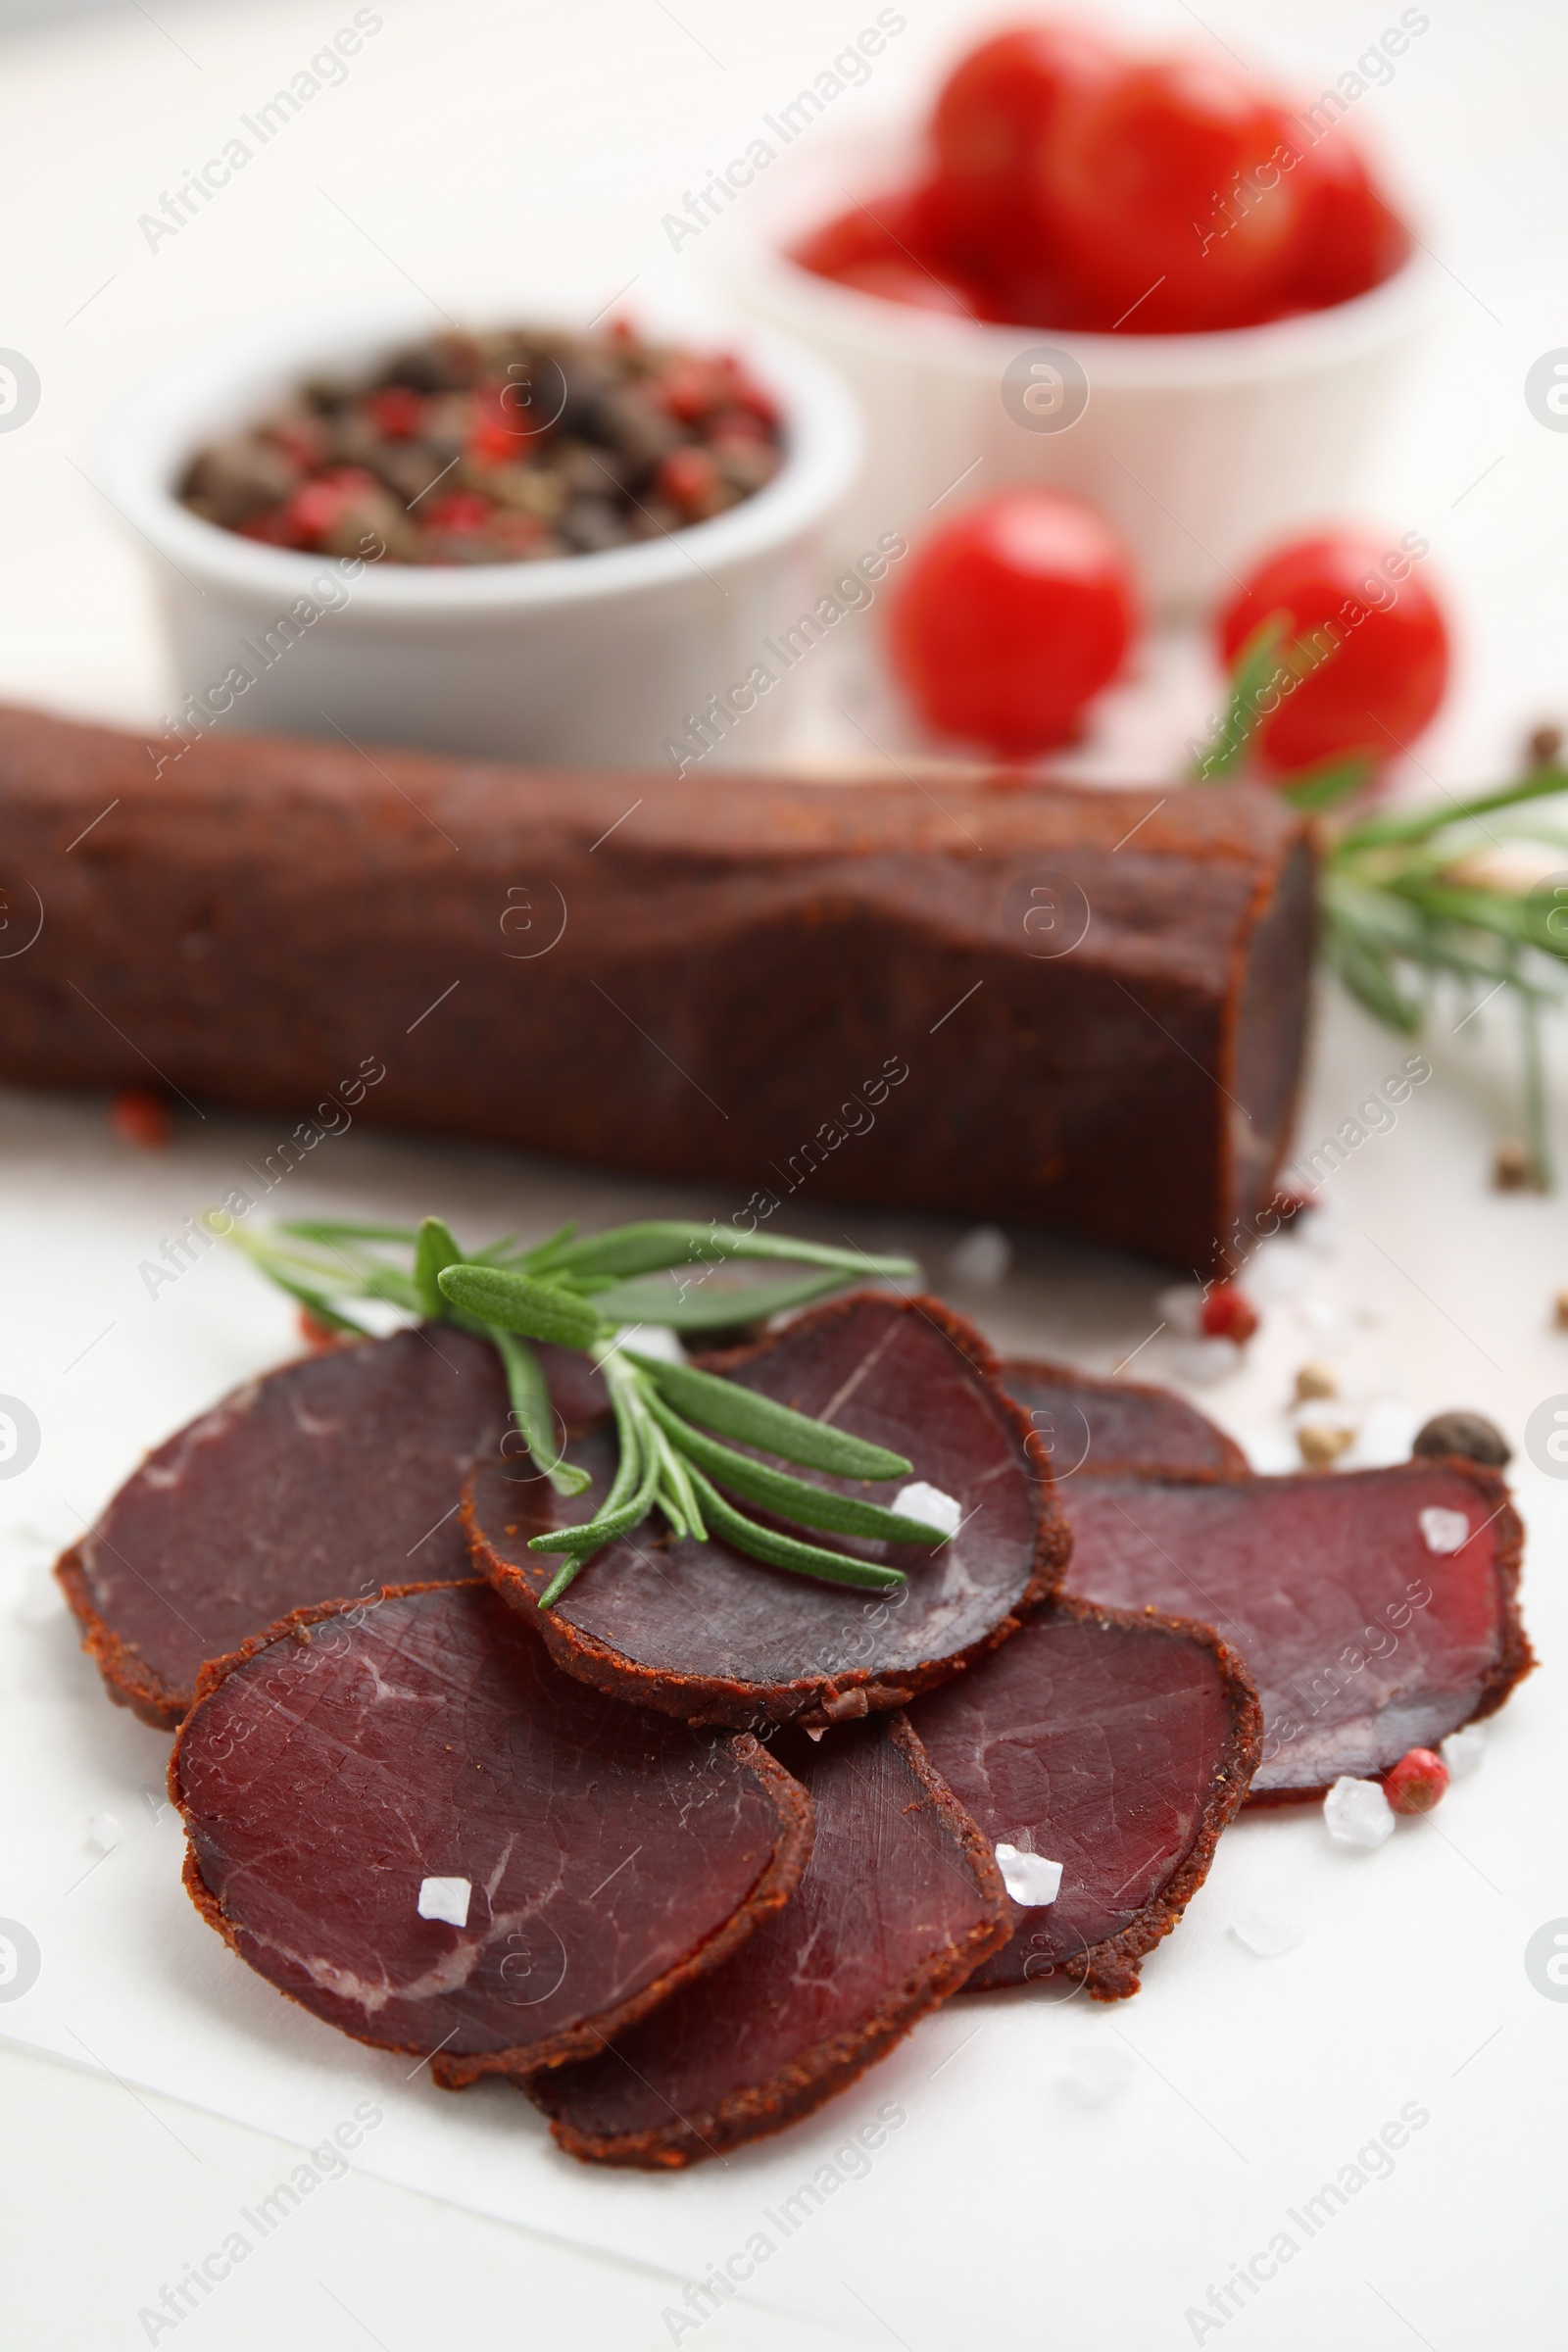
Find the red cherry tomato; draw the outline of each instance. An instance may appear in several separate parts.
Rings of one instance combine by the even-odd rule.
[[[1409,255],[1409,232],[1377,192],[1362,157],[1340,128],[1335,128],[1301,151],[1297,169],[1302,210],[1285,271],[1284,292],[1291,305],[1310,309],[1327,307],[1366,292],[1392,274]]]
[[[890,632],[892,664],[924,719],[937,732],[983,744],[1003,757],[1025,759],[1074,737],[1084,706],[1117,673],[1138,617],[1135,593],[1125,555],[1102,516],[1085,502],[1050,491],[1014,491],[978,505],[938,530],[914,554],[893,608]]]
[[[1109,83],[1064,94],[1054,131],[1037,150],[1037,186],[1044,213],[1080,276],[1138,310],[1133,332],[1193,330],[1226,323],[1233,315],[1259,303],[1279,283],[1299,217],[1300,201],[1282,116],[1257,100],[1241,76],[1208,64],[1177,60],[1133,68]]]
[[[1282,657],[1299,675],[1253,739],[1264,772],[1288,774],[1333,757],[1359,753],[1380,763],[1394,758],[1428,725],[1442,702],[1449,667],[1448,634],[1441,608],[1407,554],[1375,535],[1347,533],[1310,539],[1281,550],[1256,568],[1220,616],[1221,651],[1228,666],[1251,633],[1276,611],[1287,614],[1292,638]]]
[[[1041,242],[1033,192],[1033,158],[1042,141],[1052,136],[1064,95],[1105,85],[1116,72],[1111,51],[1092,33],[1071,24],[1021,25],[989,39],[964,57],[949,76],[938,97],[931,126],[938,170],[931,193],[933,225],[954,256],[996,266],[1031,257]]]
[[[924,187],[876,195],[826,221],[792,248],[789,256],[800,268],[836,279],[852,269],[896,261],[907,264],[914,253],[924,254],[929,234],[924,213]]]

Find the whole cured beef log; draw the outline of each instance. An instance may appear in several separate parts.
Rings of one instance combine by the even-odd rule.
[[[482,1456],[499,1455],[508,1425],[508,1396],[498,1356],[489,1344],[445,1324],[405,1331],[385,1339],[325,1348],[246,1384],[152,1452],[111,1501],[92,1531],[63,1557],[56,1570],[111,1694],[156,1726],[172,1728],[183,1718],[203,1662],[228,1652],[293,1609],[325,1600],[364,1598],[384,1585],[465,1579],[473,1574],[457,1512],[466,1477]]]
[[[561,1666],[615,1695],[694,1720],[754,1728],[789,1720],[812,1728],[897,1707],[1007,1638],[1060,1578],[1067,1539],[1051,1481],[1032,1458],[1026,1423],[994,1380],[991,1354],[974,1329],[936,1300],[861,1293],[812,1310],[756,1346],[704,1360],[744,1384],[911,1460],[912,1475],[958,1502],[961,1531],[938,1550],[835,1538],[834,1547],[906,1569],[907,1584],[887,1593],[855,1591],[766,1565],[719,1542],[675,1541],[661,1523],[645,1522],[596,1554],[551,1610],[536,1605],[560,1559],[528,1548],[531,1536],[591,1517],[608,1488],[616,1457],[608,1430],[566,1449],[594,1478],[592,1490],[564,1503],[543,1481],[496,1463],[476,1471],[466,1507],[476,1561],[506,1599],[531,1619]],[[891,1505],[902,1483],[822,1479],[818,1482]]]
[[[1207,1628],[1144,1614],[1127,1616],[1060,1600],[1035,1616],[1002,1651],[921,1702],[916,1719],[929,1758],[990,1841],[1062,1865],[1059,1890],[1051,1902],[1007,1902],[1011,1938],[969,1977],[964,1991],[1052,1979],[1083,1983],[1094,1999],[1111,2000],[1137,1992],[1141,1958],[1173,1929],[1207,1872],[1218,1836],[1242,1804],[1260,1751],[1261,1715],[1253,1686],[1237,1654]]]
[[[1006,1359],[999,1375],[1007,1394],[1024,1409],[1059,1482],[1085,1469],[1103,1474],[1201,1471],[1229,1477],[1248,1474],[1248,1462],[1241,1448],[1198,1409],[1172,1391],[1153,1386],[1094,1377],[1062,1365],[1032,1359]]]
[[[1263,1751],[1250,1795],[1278,1800],[1315,1795],[1340,1777],[1386,1773],[1412,1745],[1433,1747],[1451,1731],[1497,1708],[1534,1662],[1516,1603],[1523,1530],[1497,1473],[1469,1461],[1425,1458],[1395,1467],[1351,1473],[1217,1480],[1079,1476],[1065,1489],[1074,1536],[1068,1587],[1087,1599],[1127,1609],[1147,1607],[1204,1620],[1241,1653],[1258,1689],[1264,1715]]]
[[[774,1750],[808,1788],[816,1820],[811,1857],[787,1907],[763,1924],[724,1968],[666,2002],[596,2057],[538,2078],[528,2087],[564,2148],[585,2160],[652,2168],[682,2165],[777,2130],[843,2088],[953,1991],[1006,1934],[1006,1898],[988,1843],[934,1772],[905,1716],[836,1731],[816,1746],[785,1733]]]
[[[201,1912],[253,1968],[319,2018],[364,2041],[428,2058],[437,2081],[456,2088],[488,2072],[519,2076],[594,2049],[694,1976],[717,1965],[793,1891],[810,1849],[810,1805],[802,1788],[750,1737],[713,1737],[617,1704],[559,1674],[525,1627],[481,1584],[406,1589],[357,1609],[304,1610],[206,1671],[170,1761],[170,1787],[189,1834],[185,1883]]]
[[[218,734],[183,749],[14,710],[0,713],[0,877],[18,928],[39,908],[43,925],[0,994],[0,1078],[44,1086],[146,1084],[151,1062],[177,1091],[286,1114],[296,1156],[354,1117],[508,1141],[609,1166],[734,1183],[753,1222],[796,1194],[1052,1223],[1195,1269],[1224,1262],[1272,1194],[1298,1078],[1315,924],[1307,824],[1271,793],[1238,785],[1107,791],[1027,782],[944,784],[939,803],[917,785],[526,771],[381,750]]]

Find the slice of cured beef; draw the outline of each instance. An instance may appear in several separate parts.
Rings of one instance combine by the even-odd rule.
[[[172,1729],[189,1707],[199,1669],[296,1608],[331,1599],[364,1597],[385,1585],[467,1578],[473,1574],[457,1510],[468,1471],[508,1442],[508,1396],[498,1355],[488,1343],[443,1322],[316,1352],[246,1384],[152,1452],[112,1499],[94,1529],[59,1562],[58,1575],[110,1692],[151,1724]],[[584,1359],[560,1349],[541,1349],[564,1427],[577,1426],[603,1408],[603,1392]]]
[[[617,1696],[696,1720],[754,1728],[790,1719],[811,1728],[898,1706],[1004,1639],[1060,1578],[1066,1536],[1050,1479],[1036,1464],[1025,1419],[996,1384],[991,1354],[975,1330],[934,1299],[859,1294],[809,1312],[757,1346],[708,1359],[709,1367],[912,1460],[912,1474],[959,1502],[961,1532],[941,1549],[830,1540],[835,1546],[907,1569],[907,1585],[883,1593],[846,1589],[768,1566],[718,1542],[676,1542],[652,1519],[593,1557],[554,1609],[536,1607],[560,1556],[529,1551],[528,1539],[550,1527],[588,1519],[606,1491],[615,1458],[612,1437],[603,1430],[569,1452],[595,1475],[592,1491],[564,1504],[543,1482],[495,1465],[476,1472],[467,1505],[476,1561],[505,1597],[534,1620],[560,1664]],[[890,1504],[904,1482],[825,1482]]]
[[[920,1702],[916,1719],[929,1758],[989,1839],[1062,1865],[1059,1891],[1051,1903],[1007,1902],[1010,1937],[968,1978],[964,1991],[1048,1980],[1081,1983],[1098,2001],[1137,1992],[1141,1958],[1174,1928],[1207,1872],[1218,1835],[1239,1809],[1260,1753],[1261,1713],[1250,1679],[1236,1652],[1204,1626],[1145,1614],[1129,1616],[1063,1599],[1037,1614],[1002,1651]]]
[[[517,2075],[590,2051],[695,1975],[716,1965],[792,1892],[810,1849],[810,1804],[803,1788],[749,1736],[712,1735],[621,1705],[560,1674],[519,1617],[479,1582],[408,1589],[360,1607],[303,1611],[206,1670],[170,1762],[170,1788],[188,1829],[186,1884],[199,1909],[246,1962],[317,2016],[362,2040],[429,2058],[437,2081],[455,2088],[488,2072]]]
[[[794,1896],[720,1971],[662,2005],[595,2058],[541,2076],[527,2086],[564,2149],[585,2160],[646,2167],[679,2166],[772,2132],[814,2109],[894,2045],[918,2018],[945,2000],[1006,1934],[1007,1901],[988,1843],[932,1769],[906,1716],[900,1714],[833,1731],[817,1745],[789,1731],[774,1745],[808,1788],[816,1819],[812,1854]]]
[[[1264,1710],[1264,1752],[1250,1794],[1279,1800],[1316,1794],[1340,1777],[1381,1775],[1414,1745],[1432,1746],[1460,1725],[1496,1709],[1533,1661],[1516,1603],[1523,1530],[1496,1472],[1451,1456],[1353,1473],[1215,1480],[1079,1476],[1068,1485],[1074,1544],[1069,1583],[1073,1592],[1102,1603],[1203,1618],[1241,1652],[1257,1686]]]
[[[1229,1477],[1247,1475],[1249,1466],[1243,1450],[1200,1411],[1171,1391],[1156,1386],[1098,1378],[1063,1365],[1033,1359],[1007,1359],[999,1367],[1003,1386],[1025,1411],[1059,1482],[1085,1469],[1104,1474],[1120,1472],[1201,1471]]]

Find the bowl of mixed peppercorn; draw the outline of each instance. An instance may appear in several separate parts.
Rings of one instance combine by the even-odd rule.
[[[713,349],[616,319],[583,330],[554,322],[400,334],[395,324],[238,339],[185,361],[148,387],[120,418],[108,457],[111,495],[161,559],[154,575],[169,630],[177,690],[166,725],[172,756],[213,726],[353,736],[522,760],[604,765],[653,763],[709,707],[726,714],[715,735],[743,764],[766,756],[787,726],[787,699],[755,680],[750,695],[733,691],[759,667],[763,642],[815,606],[820,527],[854,477],[859,435],[851,400],[820,363],[765,336]]]

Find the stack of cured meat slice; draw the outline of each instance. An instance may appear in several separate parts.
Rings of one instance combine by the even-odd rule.
[[[529,1536],[588,1514],[613,1464],[603,1391],[581,1357],[543,1349],[558,1424],[594,1489],[565,1504],[508,1435],[505,1391],[485,1345],[444,1324],[329,1349],[244,1389],[149,1457],[60,1572],[112,1695],[178,1731],[170,1782],[188,1828],[187,1884],[198,1907],[248,1963],[320,2018],[372,2044],[423,2056],[449,2086],[494,2072],[525,2084],[564,2147],[595,2162],[676,2166],[773,2130],[830,2097],[953,1993],[1055,1979],[1109,2000],[1137,1990],[1140,1960],[1175,1926],[1249,1788],[1292,1794],[1342,1769],[1368,1770],[1500,1700],[1529,1660],[1513,1600],[1519,1534],[1496,1478],[1454,1460],[1330,1480],[1252,1480],[1232,1446],[1180,1400],[1038,1365],[999,1366],[976,1332],[935,1300],[863,1294],[811,1312],[712,1366],[779,1400],[907,1457],[914,1478],[957,1505],[958,1532],[937,1552],[847,1543],[908,1577],[893,1595],[815,1583],[646,1522],[597,1554],[554,1609]],[[1346,1690],[1303,1724],[1297,1686],[1345,1650],[1348,1620],[1385,1626],[1392,1645],[1343,1675]],[[892,1503],[896,1481],[853,1491]]]

